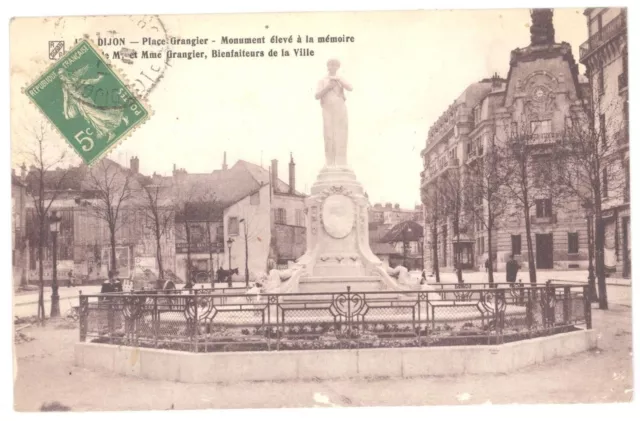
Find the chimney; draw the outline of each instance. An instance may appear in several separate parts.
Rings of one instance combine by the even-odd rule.
[[[130,169],[134,174],[138,174],[139,172],[139,160],[137,156],[135,156],[130,159]]]
[[[173,167],[173,176],[177,175],[176,174],[177,167],[176,169],[176,165],[174,162]]]
[[[227,160],[227,156],[226,151],[224,151],[223,158],[222,170],[225,171],[228,169]]]
[[[291,155],[289,166],[289,193],[291,194],[295,194],[295,184],[296,180],[295,173],[295,163],[293,159],[292,152]]]
[[[271,180],[272,188],[274,192],[277,192],[278,180],[278,160],[274,158],[271,162]]]
[[[555,43],[555,32],[553,24],[553,9],[543,8],[539,9],[532,9],[530,13],[532,21],[530,29],[531,38],[531,46],[542,45],[550,45]]]
[[[498,90],[502,87],[502,81],[499,76],[497,72],[495,72],[491,79],[492,87],[492,92],[494,92]]]

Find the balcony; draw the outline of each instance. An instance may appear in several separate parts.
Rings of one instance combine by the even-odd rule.
[[[531,145],[551,145],[559,143],[562,141],[564,134],[557,132],[552,132],[548,133],[543,133],[535,134],[531,135],[531,139],[528,143]]]
[[[628,127],[625,127],[616,132],[614,135],[614,138],[617,145],[621,147],[624,146],[628,146],[629,142]],[[625,125],[626,126],[626,122]]]
[[[556,214],[552,214],[551,216],[546,216],[540,217],[533,215],[531,217],[531,223],[534,224],[553,224],[557,223],[557,218]]]
[[[594,34],[585,42],[579,47],[580,55],[580,61],[582,62],[585,60],[602,46],[615,37],[626,32],[627,25],[626,24],[626,16],[622,13],[621,13],[598,32]]]
[[[621,93],[628,88],[628,76],[626,72],[622,72],[618,77],[618,87],[619,93]]]

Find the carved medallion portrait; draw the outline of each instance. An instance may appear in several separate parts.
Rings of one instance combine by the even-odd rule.
[[[355,207],[352,200],[343,195],[331,195],[324,201],[322,209],[322,221],[326,232],[332,237],[338,239],[346,237],[352,230],[355,220]]]

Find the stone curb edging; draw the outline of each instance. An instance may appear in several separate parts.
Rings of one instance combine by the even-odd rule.
[[[321,380],[349,378],[443,376],[466,374],[488,374],[505,373],[524,367],[556,358],[589,350],[597,347],[597,332],[593,330],[577,331],[499,345],[342,350],[279,351],[211,353],[195,353],[90,343],[76,343],[75,348],[75,366],[107,371],[123,375],[156,380],[174,381],[188,383],[228,383],[248,381]]]

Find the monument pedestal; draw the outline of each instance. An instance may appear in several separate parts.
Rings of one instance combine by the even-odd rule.
[[[369,244],[368,215],[369,202],[360,183],[356,179],[354,172],[348,167],[331,167],[322,168],[311,190],[311,195],[306,200],[305,205],[307,232],[307,251],[296,263],[292,277],[278,288],[277,292],[319,293],[324,292],[345,292],[348,285],[355,292],[389,290],[389,292],[407,290],[389,276],[384,265],[372,252]]]

